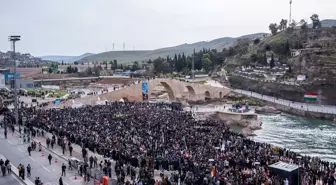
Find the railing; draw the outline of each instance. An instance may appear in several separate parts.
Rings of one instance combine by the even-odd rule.
[[[275,97],[259,94],[254,92],[237,89],[232,90],[237,93],[243,94],[248,96],[251,97],[263,100],[292,108],[304,111],[329,114],[335,114],[336,116],[336,106],[328,105],[306,104],[308,103],[295,102],[287,100],[281,99]]]

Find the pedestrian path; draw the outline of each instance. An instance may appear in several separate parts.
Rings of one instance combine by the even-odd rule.
[[[66,161],[49,151],[44,149],[40,152],[36,150],[33,150],[30,156],[27,150],[29,144],[28,142],[24,143],[22,138],[20,138],[18,132],[13,134],[9,134],[7,139],[0,138],[0,146],[6,149],[0,151],[3,156],[11,161],[12,165],[13,172],[15,173],[19,164],[23,164],[26,168],[29,163],[32,169],[31,176],[28,177],[27,170],[25,176],[26,176],[25,181],[29,181],[24,184],[33,185],[36,177],[40,177],[41,181],[46,185],[58,185],[58,181],[61,176],[61,168],[63,163],[68,166]],[[66,175],[63,179],[63,185],[81,185],[83,180],[83,179],[77,176],[77,180],[74,180],[77,170],[70,171],[72,170],[66,169]],[[50,165],[47,157],[50,153],[52,156],[52,160]],[[4,134],[3,133],[3,129],[0,129],[0,135]]]
[[[330,114],[335,114],[336,116],[336,106],[328,105],[309,104],[300,102],[295,102],[278,98],[270,96],[264,95],[249,91],[238,89],[231,90],[237,93],[247,95],[247,96],[263,100],[281,105],[304,111],[321,113]]]
[[[56,155],[64,159],[64,160],[68,160],[74,157],[82,161],[84,161],[83,157],[82,156],[82,147],[76,144],[72,144],[73,149],[72,156],[70,156],[69,150],[65,150],[65,152],[63,155],[61,147],[56,144],[55,144],[53,149],[49,148],[48,149],[46,145],[46,141],[47,137],[52,138],[52,134],[50,133],[45,133],[45,137],[37,137],[33,139],[37,142],[41,142],[42,146],[47,149],[54,153]],[[170,177],[172,172],[173,171],[163,171],[155,170],[154,175],[155,179],[157,180],[161,180],[160,173],[162,173],[166,176]],[[89,158],[91,156],[95,157],[96,156],[98,160],[99,165],[100,161],[104,160],[104,157],[87,149]],[[98,169],[100,168],[94,168],[91,170],[91,174],[94,178],[96,176],[97,178],[101,176],[102,172]],[[111,160],[112,166],[112,178],[117,180],[116,176],[115,171],[115,161]],[[126,175],[125,180],[126,182],[127,178],[130,182],[131,181],[131,177]],[[139,169],[137,167],[136,171],[138,175],[139,173]]]

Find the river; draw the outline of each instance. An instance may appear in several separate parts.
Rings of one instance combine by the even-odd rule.
[[[252,139],[262,142],[267,142],[281,147],[285,147],[304,155],[319,156],[321,159],[331,161],[336,161],[336,123],[330,121],[307,118],[282,113],[277,115],[259,115],[259,118],[263,121],[262,129],[255,131],[256,136],[252,137]]]
[[[275,115],[259,115],[259,117],[263,123],[262,129],[254,132],[256,136],[251,137],[251,139],[262,142],[266,142],[275,145],[288,148],[303,155],[317,156],[324,160],[336,162],[336,122],[302,117],[283,113]],[[212,86],[218,86],[222,87],[220,84],[212,80],[208,80],[207,83]],[[233,126],[232,130],[241,130],[237,126]],[[210,106],[204,106],[208,108]]]

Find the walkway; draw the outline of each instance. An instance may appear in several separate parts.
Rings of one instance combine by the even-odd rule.
[[[26,167],[29,163],[32,169],[31,176],[25,178],[24,184],[29,185],[33,185],[36,177],[40,177],[40,178],[44,185],[58,185],[58,181],[61,175],[61,167],[63,162],[67,166],[68,162],[60,158],[54,154],[44,149],[43,148],[42,152],[34,151],[31,152],[31,156],[29,156],[27,151],[28,143],[22,143],[22,138],[19,138],[19,135],[16,131],[13,136],[10,131],[6,140],[4,137],[3,129],[0,129],[0,145],[3,150],[1,150],[0,158],[6,158],[10,160],[13,165],[12,168],[13,172],[15,173],[19,164],[24,164]],[[83,179],[80,177],[75,177],[77,170],[71,171],[67,168],[65,177],[63,177],[63,181],[64,185],[79,185],[83,184]],[[47,157],[50,153],[53,157],[51,165],[49,163]]]
[[[280,99],[275,97],[264,95],[249,91],[238,89],[233,89],[232,91],[237,93],[247,95],[247,96],[263,100],[290,107],[296,109],[305,111],[322,113],[331,114],[335,114],[336,116],[336,106],[328,105],[309,104],[305,103],[297,102],[293,102],[288,100]]]
[[[42,137],[37,137],[33,139],[37,142],[41,142],[42,146],[47,150],[51,152],[60,158],[67,161],[67,160],[73,157],[74,157],[82,161],[83,161],[82,154],[82,147],[76,144],[72,144],[73,148],[72,157],[69,154],[69,153],[68,149],[65,150],[65,154],[63,156],[61,147],[56,144],[55,145],[52,151],[50,147],[49,150],[46,146],[46,138]],[[99,165],[100,161],[104,160],[104,157],[96,153],[94,153],[87,149],[88,153],[88,156],[96,156],[98,160]],[[91,174],[92,176],[96,176],[97,178],[104,174],[97,168],[95,169],[91,169]],[[111,160],[112,164],[112,179],[116,180],[115,167],[115,161]],[[162,173],[162,171],[155,170],[155,179],[157,180],[161,180],[160,173]],[[172,172],[170,171],[163,171],[164,175],[170,177]],[[125,182],[127,178],[130,182],[131,181],[131,177],[126,175],[125,180]],[[45,136],[51,138],[52,136],[50,133],[46,133]],[[140,169],[136,169],[137,173],[138,176],[138,170]]]

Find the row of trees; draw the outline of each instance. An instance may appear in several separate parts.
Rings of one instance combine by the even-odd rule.
[[[291,21],[289,25],[288,26],[288,22],[286,19],[282,19],[279,24],[279,25],[276,23],[272,23],[269,25],[269,29],[273,35],[277,34],[279,30],[280,31],[286,30],[289,31],[293,31],[299,25],[302,31],[307,31],[308,29],[308,24],[303,18],[301,21],[297,22],[294,20]],[[310,18],[312,22],[313,25],[312,26],[313,29],[319,28],[321,27],[321,23],[318,15],[317,14],[313,14]]]
[[[148,63],[153,65],[155,73],[162,73],[160,72],[166,73],[177,72],[185,74],[191,74],[193,59],[194,61],[194,70],[203,70],[208,73],[216,66],[222,64],[229,53],[234,51],[225,49],[221,52],[219,52],[215,49],[202,49],[201,51],[195,52],[191,55],[187,56],[184,53],[180,54],[176,54],[172,57],[168,55],[165,59],[160,57],[153,60],[149,60]]]

